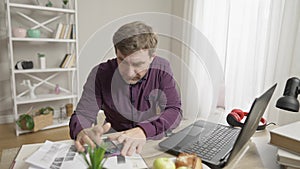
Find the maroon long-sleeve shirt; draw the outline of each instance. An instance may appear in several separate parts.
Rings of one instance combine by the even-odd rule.
[[[165,132],[176,128],[179,124],[182,117],[181,102],[180,97],[176,89],[176,83],[173,76],[169,62],[161,57],[156,56],[152,62],[146,75],[137,83],[133,85],[127,84],[122,78],[117,68],[118,66],[116,58],[100,64],[93,68],[89,75],[84,87],[82,95],[74,113],[71,118],[69,125],[71,138],[75,139],[78,133],[85,128],[91,127],[93,123],[96,124],[96,119],[98,112],[100,109],[104,110],[106,117],[105,121],[111,123],[113,131],[121,131],[136,127],[141,127],[145,132],[147,139],[157,139],[163,137]]]

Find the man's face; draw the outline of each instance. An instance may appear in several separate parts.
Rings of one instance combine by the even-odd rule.
[[[149,54],[149,50],[141,50],[133,53],[133,54],[126,56],[124,56],[118,49],[116,53],[117,56],[118,68],[121,75],[125,82],[129,84],[135,84],[141,79],[145,76],[154,57],[150,57]]]

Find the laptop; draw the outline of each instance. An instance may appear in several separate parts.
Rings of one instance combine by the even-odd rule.
[[[277,84],[274,84],[271,88],[267,90],[264,94],[254,100],[248,115],[246,119],[242,128],[236,128],[224,125],[201,120],[199,120],[185,128],[167,138],[159,143],[159,147],[163,150],[173,155],[177,155],[181,152],[191,153],[195,153],[202,158],[203,163],[207,165],[212,168],[221,168],[225,166],[231,159],[235,157],[238,153],[244,146],[255,132],[262,116],[272,96]]]

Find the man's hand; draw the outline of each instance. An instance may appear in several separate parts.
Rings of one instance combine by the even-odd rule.
[[[101,136],[105,133],[110,129],[111,125],[110,123],[106,123],[106,124],[102,126],[99,124],[95,126],[90,127],[92,128],[87,128],[82,130],[78,133],[77,138],[75,142],[75,146],[78,152],[83,152],[85,151],[84,146],[84,144],[88,144],[89,145],[93,148],[96,146],[95,143],[98,145],[100,145],[101,141]]]
[[[119,132],[110,136],[108,136],[112,141],[115,140],[119,142],[119,143],[123,143],[123,147],[121,151],[121,155],[126,156],[126,155],[130,156],[134,154],[132,153],[141,153],[143,147],[146,142],[146,136],[144,132],[140,127],[136,127],[122,132]]]

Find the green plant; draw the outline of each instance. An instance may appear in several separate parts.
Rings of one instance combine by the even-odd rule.
[[[54,109],[53,108],[48,106],[48,107],[41,108],[38,112],[38,114],[47,114],[55,112],[54,111]]]
[[[63,0],[63,4],[66,5],[67,5],[69,0]]]
[[[31,115],[27,114],[22,114],[22,116],[21,114],[16,122],[19,127],[24,130],[32,130],[34,127],[34,121]]]
[[[45,54],[38,53],[38,57],[45,57]]]
[[[102,169],[103,164],[102,162],[105,156],[105,150],[106,152],[105,146],[96,146],[95,148],[91,148],[91,146],[88,146],[87,151],[87,152],[89,156],[89,161],[87,158],[85,153],[81,153],[81,154],[83,157],[88,166],[88,169]]]
[[[49,0],[48,0],[48,4],[47,2],[46,7],[52,7],[53,5],[53,3]]]

